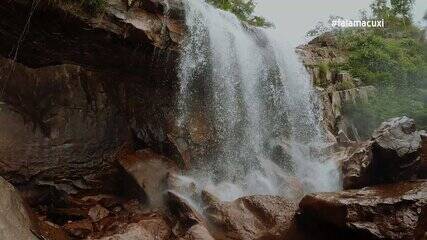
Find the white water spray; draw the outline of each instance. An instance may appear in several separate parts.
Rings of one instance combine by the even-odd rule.
[[[185,0],[186,22],[189,32],[183,46],[179,67],[179,75],[181,86],[178,106],[180,111],[179,124],[184,127],[193,111],[203,112],[214,129],[218,144],[217,150],[208,159],[198,159],[199,166],[194,166],[190,175],[196,179],[199,186],[215,193],[224,200],[232,200],[244,195],[256,194],[293,195],[300,182],[304,191],[322,191],[337,189],[337,176],[330,173],[337,168],[332,164],[326,164],[319,150],[324,142],[319,120],[318,103],[309,76],[292,48],[288,48],[275,37],[274,31],[266,31],[245,26],[234,15],[214,8],[202,0]]]

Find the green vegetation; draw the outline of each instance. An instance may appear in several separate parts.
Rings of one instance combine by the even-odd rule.
[[[259,27],[272,27],[273,25],[262,17],[253,15],[256,5],[253,0],[207,0],[207,2],[218,8],[223,10],[228,11],[236,15],[241,21],[246,22],[251,25]]]
[[[337,84],[336,89],[340,91],[343,90],[354,88],[356,87],[356,86],[352,80],[350,79],[345,79],[343,80]]]
[[[414,118],[419,128],[427,129],[427,45],[422,39],[422,30],[412,24],[410,12],[413,4],[413,0],[375,0],[371,7],[373,14],[372,19],[385,19],[386,28],[378,28],[348,29],[337,31],[339,47],[348,53],[348,62],[341,67],[350,72],[352,76],[359,78],[366,84],[376,86],[378,93],[376,97],[370,99],[369,103],[346,107],[345,111],[350,117],[358,128],[364,130],[365,135],[370,134],[373,128],[378,126],[380,122],[388,118],[405,115]]]
[[[321,62],[323,63],[318,64],[319,74],[319,78],[317,82],[315,84],[320,87],[324,87],[328,86],[327,75],[329,71],[329,65],[327,63]]]

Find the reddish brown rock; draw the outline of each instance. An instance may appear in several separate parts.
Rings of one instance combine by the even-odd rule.
[[[282,197],[272,196],[250,196],[237,199],[232,202],[223,202],[214,204],[208,207],[205,212],[208,220],[213,229],[212,230],[215,238],[220,239],[252,240],[253,239],[268,239],[272,240],[277,239],[300,239],[294,230],[294,215],[297,208],[296,204]]]
[[[71,238],[64,229],[60,227],[60,226],[48,221],[40,221],[38,225],[39,231],[39,235],[43,237],[42,238],[50,240],[71,240]]]
[[[29,213],[26,208],[22,199],[16,189],[9,183],[1,177],[0,178],[0,239],[5,240],[39,240],[32,232],[32,222]]]
[[[98,239],[101,240],[167,240],[171,239],[171,233],[172,235],[171,229],[167,222],[160,216],[156,215],[156,216],[141,220],[136,223],[132,223],[121,229],[116,233],[110,236],[106,236]]]
[[[119,159],[119,163],[123,168],[138,184],[141,189],[145,194],[147,199],[151,206],[163,206],[163,191],[166,190],[166,181],[168,174],[180,171],[175,162],[163,156],[156,153],[149,149],[145,149],[132,153],[126,153]]]
[[[404,117],[399,118],[393,118],[383,123],[373,134],[371,140],[364,145],[349,158],[344,161],[342,166],[343,176],[343,185],[344,189],[359,188],[372,185],[386,183],[391,183],[415,178],[420,164],[421,143],[420,132],[416,130],[414,120]]]
[[[89,210],[88,214],[91,219],[93,222],[97,222],[106,217],[109,215],[109,211],[103,207],[99,205],[96,205]]]
[[[70,222],[67,223],[63,226],[66,231],[71,235],[75,237],[81,238],[85,238],[87,236],[92,232],[93,232],[93,226],[91,221],[87,219],[86,219],[78,221]]]
[[[422,144],[421,161],[420,166],[418,170],[418,177],[421,178],[426,179],[427,177],[427,133],[425,132],[421,134]]]
[[[182,196],[177,193],[168,190],[168,205],[171,212],[177,221],[174,229],[176,229],[176,233],[179,237],[178,240],[214,240],[214,239],[208,229],[204,218],[189,201]]]
[[[191,227],[190,228],[182,238],[179,238],[179,240],[215,240],[209,232],[206,227],[200,224],[196,224]]]
[[[300,203],[300,212],[299,219],[308,230],[314,231],[314,234],[318,234],[319,239],[403,239],[407,240],[417,239],[421,240],[425,236],[427,228],[427,181],[419,180],[418,181],[398,183],[365,188],[358,190],[350,190],[333,193],[322,193],[307,195]]]

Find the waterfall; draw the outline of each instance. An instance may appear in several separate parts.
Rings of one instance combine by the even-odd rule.
[[[299,181],[305,191],[325,191],[337,188],[337,176],[330,173],[337,167],[327,161],[320,150],[324,144],[323,134],[319,118],[318,102],[308,74],[299,60],[293,48],[288,47],[275,37],[274,30],[265,30],[248,27],[232,14],[215,8],[201,0],[184,0],[188,33],[183,45],[179,66],[180,91],[178,102],[179,118],[177,124],[184,128],[193,112],[202,112],[209,121],[210,127],[214,130],[217,146],[215,152],[204,159],[198,159],[196,165],[188,174],[196,179],[201,188],[207,188],[225,200],[231,200],[244,195],[259,194],[292,195]]]

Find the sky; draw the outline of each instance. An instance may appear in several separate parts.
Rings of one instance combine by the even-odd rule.
[[[306,41],[305,35],[307,31],[313,29],[318,22],[321,21],[327,22],[327,21],[331,15],[340,16],[346,19],[360,19],[360,14],[359,10],[365,9],[369,9],[372,0],[256,0],[257,3],[256,14],[263,16],[275,24],[276,28],[287,41],[294,44],[300,44]],[[427,9],[427,0],[415,0],[414,10],[413,13],[415,22],[419,22],[423,25],[422,18]]]

